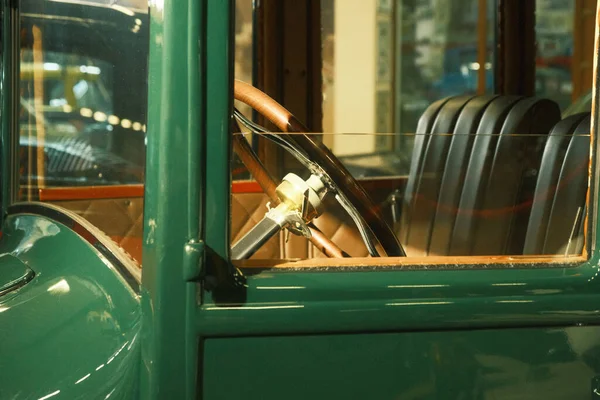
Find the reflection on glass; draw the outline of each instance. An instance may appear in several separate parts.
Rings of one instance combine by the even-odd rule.
[[[590,115],[586,103],[560,115],[573,84],[570,75],[560,83],[546,73],[540,60],[555,56],[553,67],[573,41],[573,1],[536,0],[538,46],[537,91],[545,100],[474,96],[493,93],[498,1],[467,0],[459,2],[428,0],[322,0],[321,5],[321,27],[324,130],[329,132],[318,137],[350,174],[359,181],[410,256],[533,255],[555,255],[563,257],[581,254],[584,245],[583,222],[588,211],[585,202],[588,178]],[[260,186],[254,186],[245,165],[234,156],[232,205],[233,243],[265,216],[267,199]],[[313,222],[328,236],[337,238],[342,250],[352,256],[366,256],[365,247],[347,213],[333,200],[323,199],[327,212]],[[254,258],[303,259],[323,256],[303,239],[284,234],[264,244]],[[278,182],[292,172],[306,180],[310,173],[281,157],[262,153],[263,161]],[[541,80],[552,83],[540,89]]]
[[[480,16],[478,0],[455,1],[415,0],[360,0],[340,1],[326,0],[321,2],[322,18],[323,98],[324,130],[330,132],[414,132],[419,117],[431,102],[444,97],[461,94],[490,93],[493,89],[494,19],[496,8],[496,1],[487,1],[483,20]],[[370,143],[366,138],[359,140],[348,152],[358,149],[363,152],[397,149],[407,144],[379,136],[378,142]]]
[[[572,0],[536,0],[536,40],[537,48],[535,86],[536,94],[541,97],[552,98],[558,102],[562,110],[568,107],[572,102],[573,88],[572,70],[574,46],[574,27],[576,2]]]
[[[31,200],[39,199],[39,187],[97,186],[142,183],[144,167],[145,95],[145,78],[138,77],[145,70],[144,57],[136,56],[143,47],[144,38],[141,34],[141,14],[128,7],[135,6],[135,2],[119,2],[111,5],[112,14],[93,6],[74,7],[67,3],[23,1],[22,34],[20,61],[21,108],[20,112],[21,152],[21,198]],[[106,33],[101,30],[107,15],[118,21],[119,29],[110,32],[114,45],[108,46],[96,38]],[[57,16],[53,18],[40,19],[35,16],[45,14]],[[128,30],[128,23],[139,27],[138,32]],[[124,88],[136,98],[124,97]],[[130,72],[135,70],[138,76],[133,77]],[[97,24],[82,23],[97,20]]]
[[[508,132],[468,134],[463,133],[401,134],[416,145],[400,149],[408,158],[397,157],[394,153],[339,155],[332,149],[337,158],[358,181],[376,205],[377,211],[391,227],[409,256],[548,255],[567,257],[581,254],[584,243],[584,223],[588,185],[589,145],[589,116],[579,115],[567,126],[564,120],[553,127],[550,132],[521,134]],[[232,243],[236,242],[264,217],[269,199],[262,191],[260,185],[252,180],[238,180],[234,174],[232,201]],[[325,213],[312,222],[350,256],[365,257],[367,252],[352,220],[332,195],[323,200]],[[283,232],[262,246],[255,255],[255,259],[303,259],[323,256],[303,238]],[[347,140],[369,136],[386,138],[397,134],[324,134],[324,136],[343,137]],[[310,172],[300,168],[283,171],[308,179]],[[406,162],[420,164],[416,169]],[[428,145],[418,146],[419,141],[425,141]],[[518,282],[497,285],[519,285]],[[239,163],[234,169],[244,167]],[[284,176],[276,176],[279,182]],[[277,135],[268,133],[265,137]]]
[[[82,216],[110,237],[137,259],[141,259],[141,218],[143,207],[143,194],[147,97],[147,66],[149,43],[148,2],[135,0],[85,1],[20,0],[20,67],[19,152],[20,160],[18,200],[50,202]],[[65,282],[51,290],[56,291],[69,289]]]
[[[254,15],[253,4],[253,0],[236,0],[235,27],[235,55],[234,74],[235,78],[249,83],[253,83],[253,74],[254,70],[253,59],[253,21]],[[243,104],[236,103],[236,107],[249,115],[250,108]]]

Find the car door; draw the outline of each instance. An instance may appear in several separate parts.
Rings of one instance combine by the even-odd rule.
[[[146,330],[142,353],[142,394],[156,399],[166,394],[209,399],[253,398],[474,398],[588,398],[596,394],[599,368],[598,269],[595,228],[597,178],[587,170],[597,151],[588,143],[593,143],[595,114],[564,122],[552,104],[549,109],[527,99],[498,97],[463,99],[457,110],[439,106],[428,128],[411,136],[414,143],[421,136],[425,145],[411,147],[416,172],[360,183],[376,199],[382,186],[401,185],[407,207],[403,214],[425,209],[430,217],[446,211],[466,227],[450,238],[466,237],[464,253],[432,255],[428,249],[418,248],[417,256],[399,257],[369,257],[351,219],[333,202],[325,204],[325,213],[313,222],[351,257],[336,259],[322,257],[305,239],[280,233],[247,260],[230,260],[230,247],[264,217],[269,199],[255,181],[230,181],[231,132],[229,128],[234,92],[230,30],[233,15],[230,3],[188,1],[166,4],[152,4],[151,77],[144,247],[143,304]],[[448,165],[455,142],[461,170],[478,181],[463,179],[457,206],[448,208],[418,191],[433,188],[439,195],[445,180],[454,177]],[[539,205],[542,209],[547,242],[554,231],[567,238],[566,247],[528,251],[524,240],[542,229],[529,219]],[[368,143],[374,132],[333,134],[329,144],[341,140],[352,143]],[[453,132],[468,104],[477,105],[470,123],[473,130]],[[567,194],[584,191],[585,202],[579,207]],[[554,222],[567,213],[572,223],[568,228]],[[474,243],[501,250],[480,254]],[[439,233],[436,224],[427,222],[426,236]],[[185,15],[202,15],[188,20],[188,25],[178,24]],[[583,178],[575,190],[563,190]],[[555,111],[539,114],[536,107]],[[421,213],[409,219],[421,222]],[[198,57],[196,43],[204,49]],[[543,187],[544,176],[553,175]]]

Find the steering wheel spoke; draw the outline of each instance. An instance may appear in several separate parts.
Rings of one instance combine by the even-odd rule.
[[[262,134],[288,151],[302,163],[313,174],[306,183],[300,177],[296,184],[303,187],[299,180],[316,192],[332,193],[357,226],[363,241],[372,256],[380,255],[373,241],[375,239],[387,256],[406,256],[404,249],[387,223],[377,212],[373,202],[365,191],[344,166],[327,147],[310,136],[305,134],[307,130],[291,113],[263,92],[246,83],[236,80],[234,87],[234,98],[252,107],[282,130],[281,134],[266,133],[264,129],[246,118],[236,110],[236,117],[255,133]],[[281,203],[281,192],[249,145],[240,143],[246,140],[240,137],[234,140],[234,149],[272,200]],[[325,254],[331,257],[343,255],[342,251],[329,240],[325,241],[322,232],[314,234],[314,226],[308,224],[311,234],[311,242],[317,243],[317,248],[325,250]],[[305,187],[297,197],[299,213],[304,217],[309,217],[308,213],[304,215],[311,207],[316,208],[314,203],[315,199],[310,190]],[[300,218],[305,222],[310,222],[314,216],[310,218]],[[284,184],[289,182],[284,179]],[[318,186],[318,191],[313,187]],[[308,210],[303,208],[308,205]]]

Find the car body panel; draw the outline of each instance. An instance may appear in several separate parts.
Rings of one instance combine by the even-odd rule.
[[[488,265],[398,268],[395,272],[378,267],[345,271],[247,270],[247,287],[242,295],[211,298],[211,292],[204,293],[206,301],[199,314],[198,329],[202,342],[203,399],[249,398],[374,398],[381,399],[590,398],[600,370],[600,357],[598,317],[598,264],[592,261],[569,267],[524,265],[498,268]],[[235,385],[223,384],[223,376],[233,377]]]
[[[31,269],[19,259],[9,254],[2,254],[0,257],[0,263],[4,266],[0,270],[0,296],[6,295],[8,293],[21,287],[30,281],[35,275]]]
[[[272,399],[324,399],[328,398],[361,399],[593,399],[594,382],[600,371],[600,327],[571,327],[565,328],[404,332],[400,333],[368,333],[348,335],[302,336],[286,336],[208,339],[204,344],[204,374],[203,398],[207,400],[251,398]],[[224,375],[232,378],[234,384],[223,382]]]
[[[139,333],[141,326],[141,315],[138,296],[103,255],[65,225],[40,215],[14,214],[8,217],[3,227],[0,252],[17,258],[34,271],[36,277],[20,288],[0,297],[0,341],[2,350],[0,360],[0,399],[38,399],[53,393],[60,394],[60,398],[104,398],[112,393],[111,398],[129,399],[136,396],[139,371]]]
[[[232,2],[203,0],[151,1],[148,136],[143,245],[144,274],[140,301],[136,290],[107,256],[88,242],[92,232],[79,231],[51,217],[30,211],[11,212],[3,225],[0,252],[16,257],[36,274],[30,282],[0,298],[0,398],[141,398],[145,399],[282,398],[528,398],[539,395],[560,398],[588,398],[594,392],[600,361],[600,317],[599,258],[594,246],[589,246],[589,260],[564,258],[548,265],[514,261],[433,266],[426,261],[409,267],[389,260],[376,266],[357,265],[346,268],[247,268],[244,281],[229,261],[230,135],[232,64]],[[4,200],[14,197],[8,184],[11,173],[11,120],[3,119]],[[5,96],[3,109],[10,115],[10,96]],[[10,88],[10,75],[3,74],[4,83]]]

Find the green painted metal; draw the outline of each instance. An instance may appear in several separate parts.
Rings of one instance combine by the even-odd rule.
[[[113,268],[103,262],[98,252],[70,229],[44,216],[10,214],[2,228],[3,235],[0,244],[0,253],[8,254],[29,266],[35,273],[34,279],[19,289],[0,297],[0,340],[2,350],[0,360],[0,398],[7,399],[54,397],[61,399],[90,398],[97,399],[112,398],[129,399],[137,397],[139,381],[141,313],[138,297]],[[2,269],[7,266],[5,254],[0,260]]]
[[[204,399],[218,400],[233,399],[452,399],[593,399],[593,390],[598,388],[595,381],[600,374],[600,327],[572,327],[563,328],[455,331],[313,336],[262,337],[206,340],[204,348]],[[223,376],[229,376],[235,384],[223,384]]]
[[[495,398],[591,398],[594,390],[600,390],[600,336],[598,263],[596,255],[586,264],[548,268],[512,268],[448,270],[390,271],[379,268],[372,271],[259,271],[252,274],[247,270],[247,288],[236,300],[207,302],[198,313],[198,329],[203,338],[203,394],[205,399],[252,398],[343,398],[412,399],[459,398],[472,399]],[[221,385],[220,376],[235,376],[235,385]]]
[[[206,336],[238,336],[251,335],[381,331],[397,330],[482,328],[503,326],[512,327],[600,323],[598,312],[600,297],[598,261],[596,257],[581,266],[542,268],[514,268],[504,267],[489,269],[437,270],[433,268],[409,271],[389,271],[382,267],[369,271],[262,271],[253,275],[247,270],[247,287],[237,293],[237,297],[224,301],[210,300],[209,293],[198,315],[199,330]]]
[[[206,147],[207,151],[205,156],[206,170],[206,189],[203,194],[205,199],[205,240],[212,253],[222,260],[229,260],[230,240],[229,227],[231,178],[230,173],[230,156],[231,152],[230,129],[230,123],[232,112],[233,52],[233,20],[232,16],[233,2],[229,0],[221,1],[207,1],[207,22],[206,47],[207,51],[206,80],[207,108],[206,135]]]
[[[0,257],[0,263],[2,267],[0,270],[0,296],[4,295],[23,286],[33,278],[35,274],[27,265],[17,258],[9,254],[2,254]]]
[[[441,267],[386,267],[308,270],[246,269],[246,286],[221,293],[205,286],[203,302],[196,315],[198,335],[202,338],[202,391],[204,399],[255,398],[483,398],[496,395],[500,398],[515,398],[527,392],[529,398],[551,395],[560,398],[589,398],[598,382],[600,318],[599,255],[594,249],[588,262],[550,265],[449,265]],[[220,230],[206,229],[205,243],[218,242],[223,235]],[[206,204],[216,187],[207,176]],[[206,213],[208,218],[221,218],[220,226],[225,226],[228,217]],[[234,377],[235,384],[223,385],[223,377]],[[221,260],[208,258],[207,268]],[[585,328],[566,328],[578,325],[593,325]]]
[[[246,285],[229,285],[237,270],[228,262],[230,182],[229,172],[232,65],[232,0],[179,0],[151,2],[151,21],[147,167],[145,194],[144,265],[141,300],[91,246],[67,227],[37,215],[12,215],[5,221],[0,246],[0,268],[8,268],[16,258],[36,274],[29,283],[0,297],[0,398],[30,397],[179,399],[260,398],[510,398],[524,397],[587,398],[598,388],[600,365],[600,255],[594,250],[589,261],[579,265],[486,265],[431,267],[387,267],[309,270],[245,269]],[[3,52],[3,70],[2,169],[3,199],[14,198],[15,142],[13,90],[15,85],[14,52]],[[17,11],[8,0],[3,0],[3,33],[12,32]],[[16,36],[3,34],[3,47],[15,49]]]
[[[197,243],[200,235],[200,196],[204,173],[201,166],[206,130],[205,94],[201,67],[205,62],[205,39],[206,1],[184,0],[151,3],[151,26],[149,70],[149,108],[147,158],[145,195],[143,256],[144,264],[142,297],[143,327],[141,394],[143,399],[194,398],[196,391],[197,340],[192,320],[198,296],[197,284],[188,282],[191,258],[195,257],[194,252],[186,251],[188,243]]]

